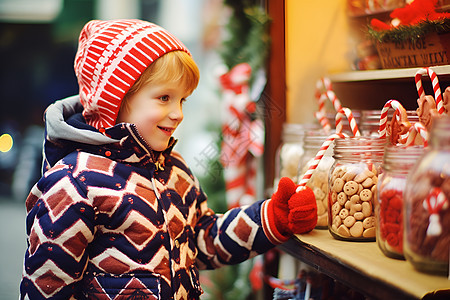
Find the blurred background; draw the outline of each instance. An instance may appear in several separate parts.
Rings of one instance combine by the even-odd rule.
[[[0,0],[0,206],[0,299],[17,299],[23,258],[26,247],[25,220],[25,210],[24,203],[30,189],[39,178],[42,157],[43,127],[42,115],[46,107],[55,101],[78,93],[78,87],[73,68],[73,62],[77,47],[79,33],[86,22],[93,19],[138,18],[157,23],[173,33],[189,47],[201,71],[199,87],[190,98],[184,108],[185,120],[175,135],[180,139],[177,147],[196,173],[205,174],[205,165],[199,162],[200,153],[217,140],[219,92],[217,75],[224,67],[216,51],[229,12],[220,0]]]

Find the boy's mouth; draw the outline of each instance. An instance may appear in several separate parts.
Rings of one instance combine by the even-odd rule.
[[[167,127],[163,127],[159,126],[157,127],[162,130],[164,132],[171,135],[174,130],[174,128]]]

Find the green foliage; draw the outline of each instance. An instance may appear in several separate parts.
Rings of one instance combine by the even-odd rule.
[[[250,0],[225,0],[224,3],[232,9],[232,14],[226,27],[228,37],[222,43],[220,54],[225,65],[230,69],[240,63],[249,63],[252,69],[252,75],[255,71],[265,67],[268,54],[270,40],[268,29],[270,19],[261,6],[260,1]],[[249,300],[252,296],[252,292],[249,275],[253,265],[253,260],[248,260],[237,265],[225,266],[219,269],[201,272],[209,279],[209,284],[201,284],[206,293],[201,299],[224,300]],[[224,213],[227,209],[225,186],[223,175],[223,168],[219,161],[221,139],[216,140],[217,154],[207,162],[208,170],[203,176],[198,176],[203,189],[208,196],[208,206],[217,213]],[[221,128],[215,128],[220,137]],[[253,77],[249,82],[252,83]]]
[[[240,1],[230,0],[225,3],[233,8],[233,12],[226,27],[228,37],[222,44],[221,56],[224,62],[229,69],[240,63],[248,62],[253,71],[252,74],[257,73],[254,71],[265,67],[266,62],[268,55],[270,40],[268,29],[270,22],[269,17],[260,5],[252,3],[255,1]],[[253,77],[250,81],[252,83]]]
[[[251,299],[252,290],[248,278],[253,265],[252,260],[248,260],[240,264],[225,266],[219,269],[208,271],[201,271],[203,275],[205,275],[211,281],[212,285],[202,285],[202,287],[205,291],[206,295],[202,296],[202,299],[209,300],[246,300]]]
[[[369,26],[368,32],[371,38],[379,42],[401,42],[409,40],[412,41],[416,41],[429,33],[433,32],[440,33],[445,33],[450,31],[450,19],[442,19],[438,20],[426,20],[418,24],[414,25],[402,25],[396,28],[389,30],[378,31]]]
[[[208,197],[208,207],[217,213],[222,213],[226,212],[227,208],[226,196],[225,189],[225,183],[223,173],[223,167],[219,160],[220,158],[220,146],[222,141],[220,138],[215,142],[214,149],[217,151],[212,151],[213,155],[211,155],[205,163],[207,171],[202,175],[197,176],[203,190]],[[220,130],[220,124],[216,124],[216,126],[210,126],[212,132],[217,132],[217,136],[221,137]]]

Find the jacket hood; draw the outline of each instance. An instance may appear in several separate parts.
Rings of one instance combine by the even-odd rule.
[[[76,150],[79,150],[108,157],[114,160],[126,163],[135,164],[146,165],[150,163],[155,163],[164,164],[160,160],[160,152],[152,150],[138,132],[134,124],[122,123],[109,128],[103,133],[91,125],[86,124],[86,121],[82,114],[83,108],[78,95],[57,101],[49,106],[44,113],[45,129],[45,137],[43,153],[43,172],[55,165],[58,161],[68,154]],[[169,147],[164,152],[170,152],[175,144],[176,140],[172,138],[169,143]]]

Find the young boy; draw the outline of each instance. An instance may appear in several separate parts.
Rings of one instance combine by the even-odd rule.
[[[231,210],[223,215],[217,215],[207,207],[206,196],[181,156],[173,150],[176,141],[171,135],[183,119],[182,105],[196,87],[199,79],[199,71],[189,52],[181,42],[164,29],[154,24],[138,20],[114,20],[110,21],[92,21],[86,24],[80,35],[78,52],[75,58],[75,69],[80,89],[79,95],[58,101],[46,110],[46,138],[44,148],[45,174],[32,189],[26,201],[28,242],[20,291],[23,299],[198,299],[202,292],[199,282],[198,269],[217,268],[225,264],[235,264],[262,253],[290,238],[293,233],[307,232],[315,227],[317,216],[314,196],[310,188],[295,193],[296,185],[287,178],[281,180],[278,190],[271,199]]]

